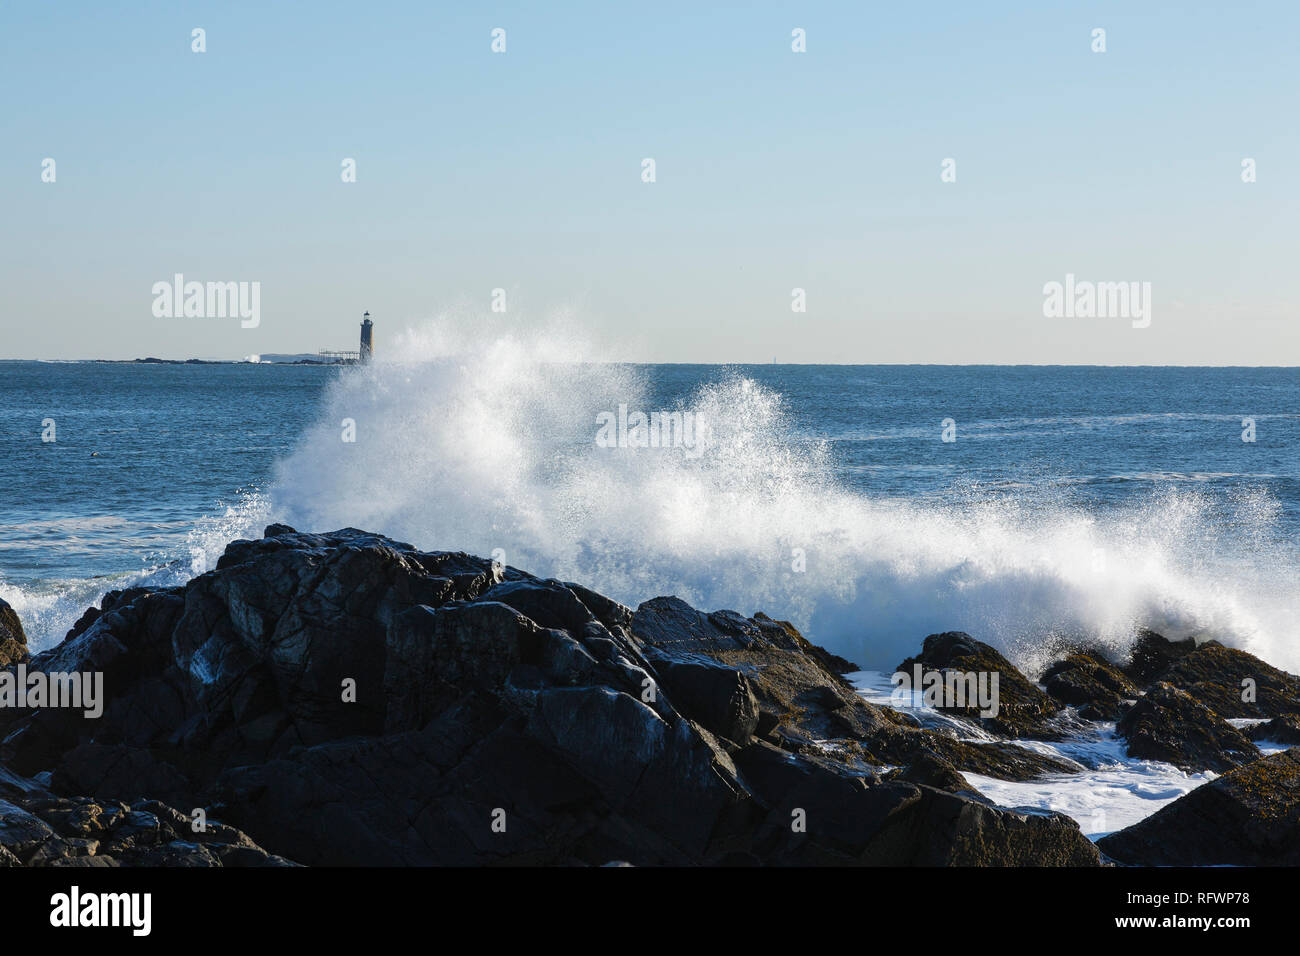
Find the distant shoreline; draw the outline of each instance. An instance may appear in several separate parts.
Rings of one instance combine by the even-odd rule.
[[[338,366],[359,364],[353,360],[345,359],[293,358],[285,357],[262,357],[256,362],[245,360],[206,360],[193,358],[181,360],[177,359],[170,360],[153,357],[117,360],[105,359],[72,360],[104,364],[163,365],[299,365]]]

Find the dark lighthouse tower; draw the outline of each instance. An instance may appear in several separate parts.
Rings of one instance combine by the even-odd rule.
[[[365,364],[369,362],[373,355],[373,324],[369,317],[369,312],[363,314],[363,320],[361,325],[359,359],[361,363]]]

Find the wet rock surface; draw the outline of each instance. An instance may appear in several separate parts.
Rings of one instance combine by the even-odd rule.
[[[1257,866],[1296,865],[1300,860],[1300,753],[1294,749],[1264,757],[1254,743],[1292,747],[1300,742],[1300,680],[1248,654],[1212,641],[1170,641],[1148,630],[1138,641],[1129,660],[1117,666],[1098,653],[1087,653],[1088,663],[1073,655],[1049,668],[1044,677],[1047,690],[1063,702],[1084,701],[1079,707],[1118,715],[1115,732],[1126,741],[1128,756],[1171,763],[1189,772],[1213,771],[1224,775],[1195,789],[1136,824],[1098,840],[1098,846],[1112,861],[1127,865],[1164,866]],[[1068,688],[1062,688],[1059,678],[1072,672],[1097,677],[1096,681],[1072,679]],[[1232,718],[1253,718],[1261,722],[1244,729],[1229,723]],[[1141,694],[1131,704],[1123,698],[1134,688]],[[1115,677],[1117,668],[1132,683],[1130,688]]]
[[[289,860],[266,852],[241,831],[214,820],[186,816],[179,811],[156,801],[141,800],[131,805],[119,801],[80,797],[57,797],[29,780],[19,787],[12,779],[0,780],[0,867],[235,866],[293,866]]]
[[[86,866],[85,859],[149,865],[231,865],[263,859],[315,864],[802,864],[1096,865],[1098,852],[1067,816],[1002,810],[965,794],[958,768],[1017,780],[1077,768],[1006,741],[972,740],[921,728],[908,715],[864,702],[841,673],[853,665],[813,645],[788,624],[761,615],[698,611],[674,598],[655,598],[633,611],[577,584],[542,579],[462,553],[428,552],[352,528],[320,536],[273,525],[262,540],[232,542],[216,568],[178,588],[117,591],[81,620],[61,645],[34,656],[31,666],[48,671],[101,671],[108,701],[97,721],[70,709],[0,710],[0,762],[16,792],[7,797],[13,836],[3,851],[21,863]],[[1012,696],[1031,705],[1023,720],[1038,726],[1055,703],[1022,677],[1010,681]],[[172,807],[203,808],[229,839],[198,840]],[[47,796],[22,789],[35,778],[50,783]],[[922,762],[929,754],[949,762],[953,774]]]
[[[1146,686],[1154,682],[1175,662],[1195,650],[1197,645],[1194,639],[1170,640],[1150,630],[1142,630],[1139,635],[1122,670],[1137,686]]]
[[[947,632],[926,637],[920,654],[906,659],[898,665],[897,672],[907,674],[933,672],[957,675],[997,675],[997,714],[988,715],[967,696],[964,702],[946,698],[939,703],[939,709],[962,717],[998,736],[1052,740],[1060,739],[1070,729],[1058,718],[1061,706],[1029,680],[997,650],[963,632]]]
[[[1262,757],[1250,738],[1286,745],[1298,736],[1296,678],[1215,642],[1170,642],[1148,631],[1125,662],[1077,647],[1033,682],[991,646],[958,631],[932,635],[900,671],[998,675],[998,714],[942,702],[946,723],[923,722],[914,710],[869,703],[844,675],[857,666],[812,644],[791,625],[759,613],[703,612],[674,597],[657,597],[632,610],[577,583],[541,579],[461,552],[430,552],[356,529],[312,535],[273,525],[261,540],[232,542],[214,570],[180,587],[116,590],[83,616],[60,645],[30,657],[12,609],[0,605],[0,667],[103,674],[107,701],[97,720],[72,707],[0,708],[0,866],[472,865],[491,864],[700,864],[1097,865],[1098,850],[1065,815],[996,807],[963,774],[1021,781],[1078,773],[1081,765],[1016,741],[1060,741],[1112,719],[1131,756],[1226,774],[1103,843],[1113,858],[1129,864],[1181,859],[1291,860],[1293,758]],[[1220,832],[1200,851],[1159,845],[1196,840],[1204,806],[1221,815]],[[1272,718],[1243,734],[1228,717]],[[194,809],[218,823],[193,831]]]
[[[1288,747],[1300,745],[1300,717],[1293,715],[1286,715],[1256,725],[1250,728],[1248,735],[1253,742],[1267,742],[1284,745]]]
[[[1171,641],[1151,631],[1142,632],[1127,661],[1113,662],[1097,650],[1078,649],[1050,666],[1042,675],[1044,690],[1060,703],[1077,708],[1078,715],[1092,720],[1112,720],[1131,757],[1169,762],[1189,772],[1228,770],[1260,757],[1251,740],[1289,745],[1299,741],[1295,721],[1300,718],[1300,679],[1276,668],[1246,652],[1212,641]],[[1241,730],[1228,722],[1243,717],[1265,722],[1258,726]]]
[[[0,598],[0,668],[24,661],[27,656],[26,637],[18,616],[11,606]]]
[[[1154,685],[1125,715],[1116,726],[1116,732],[1127,740],[1129,755],[1136,758],[1163,761],[1188,771],[1210,770],[1222,772],[1259,758],[1260,752],[1247,737],[1188,694],[1169,684],[1161,682]]]
[[[1300,714],[1300,679],[1276,668],[1246,652],[1209,641],[1175,661],[1158,675],[1158,679],[1182,690],[1224,718],[1258,718]]]
[[[1196,789],[1137,824],[1099,840],[1099,846],[1110,858],[1125,864],[1159,866],[1300,866],[1300,749],[1292,749],[1254,761]]]
[[[1080,651],[1072,654],[1048,668],[1041,680],[1046,693],[1061,704],[1077,708],[1079,716],[1092,720],[1111,721],[1119,719],[1130,704],[1141,695],[1141,691],[1122,671],[1099,654],[1091,651]]]

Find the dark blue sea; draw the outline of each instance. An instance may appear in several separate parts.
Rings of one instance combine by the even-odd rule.
[[[580,581],[630,603],[676,593],[695,604],[790,618],[821,642],[870,666],[889,667],[935,630],[965,629],[1031,666],[1060,641],[1086,637],[1121,652],[1138,626],[1225,640],[1296,671],[1300,657],[1300,369],[1190,368],[611,365],[545,361],[525,348],[497,347],[466,354],[352,367],[2,362],[0,376],[0,595],[17,609],[36,648],[51,645],[106,590],[136,583],[175,584],[210,568],[226,542],[280,519],[304,530],[364,526],[429,549],[466,549],[541,574]],[[643,447],[597,442],[598,415],[617,418],[622,411],[688,415],[708,424],[709,440],[694,447]]]

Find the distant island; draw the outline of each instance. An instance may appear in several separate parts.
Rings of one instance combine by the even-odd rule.
[[[305,353],[287,354],[275,353],[234,360],[207,359],[192,358],[183,360],[146,357],[127,360],[95,359],[90,361],[111,364],[199,365],[244,364],[317,365],[352,365],[359,364],[356,358]]]
[[[314,353],[271,353],[248,356],[242,359],[204,359],[192,358],[183,360],[146,357],[126,360],[93,359],[87,361],[116,364],[192,365],[250,364],[302,365],[319,365],[326,366],[367,364],[373,356],[373,335],[374,325],[367,310],[363,315],[360,326],[359,347],[355,350],[321,349]]]

